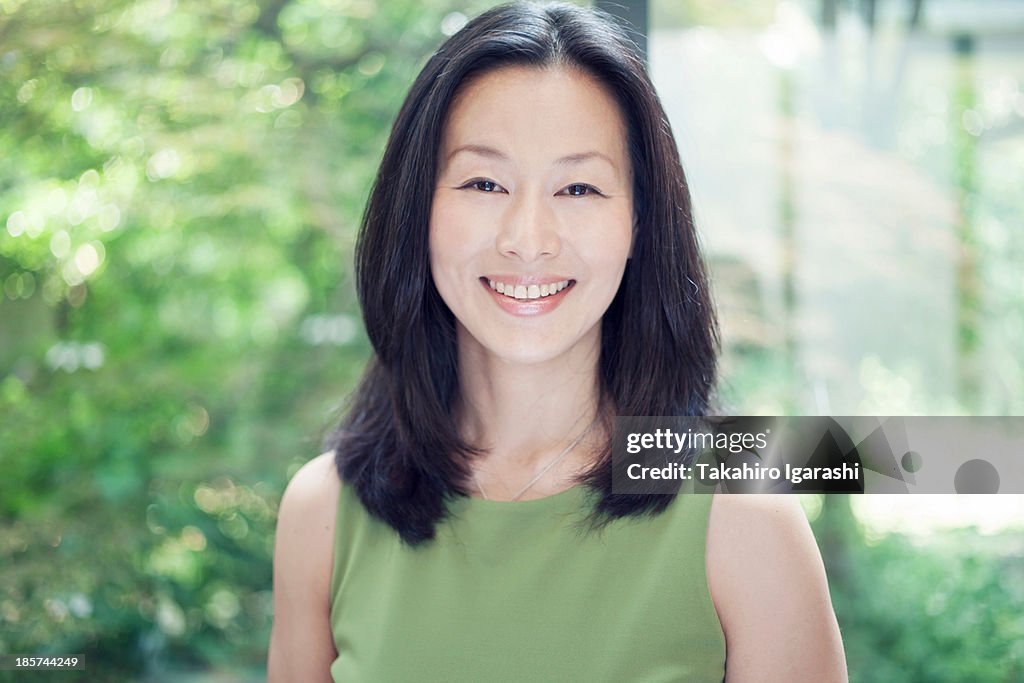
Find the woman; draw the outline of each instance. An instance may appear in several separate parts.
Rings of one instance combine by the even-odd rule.
[[[845,662],[820,557],[796,498],[782,496],[618,495],[611,493],[610,424],[614,415],[699,415],[707,412],[715,372],[716,328],[691,218],[688,191],[667,120],[634,47],[605,15],[572,5],[516,5],[490,9],[446,42],[423,68],[397,117],[365,215],[355,257],[359,294],[375,355],[329,450],[298,471],[281,500],[274,563],[275,617],[268,664],[271,681],[725,681],[735,683],[846,681]]]

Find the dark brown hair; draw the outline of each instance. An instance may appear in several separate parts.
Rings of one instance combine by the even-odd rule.
[[[496,7],[476,17],[438,49],[415,80],[393,126],[367,206],[357,241],[355,267],[358,295],[374,352],[342,422],[324,444],[334,452],[343,484],[353,488],[368,511],[392,527],[411,547],[432,539],[452,496],[467,495],[471,461],[480,451],[460,437],[452,413],[458,390],[454,317],[432,283],[428,250],[428,231],[443,127],[454,96],[471,79],[504,66],[548,67],[562,64],[581,70],[598,80],[618,102],[627,124],[636,228],[633,250],[618,291],[603,318],[599,370],[601,417],[608,428],[614,416],[706,415],[715,378],[718,343],[716,322],[692,219],[689,192],[668,121],[636,47],[612,18],[600,11],[567,4],[540,5],[519,3]],[[597,497],[591,517],[599,525],[620,516],[662,513],[673,496],[612,494],[610,445],[581,479]]]

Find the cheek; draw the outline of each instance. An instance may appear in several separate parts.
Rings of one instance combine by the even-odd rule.
[[[631,211],[626,207],[606,213],[590,222],[586,238],[577,242],[580,255],[591,267],[594,272],[616,272],[624,267],[626,261],[630,254],[633,232]]]
[[[474,235],[472,217],[456,202],[446,201],[442,198],[435,198],[431,213],[429,232],[429,247],[431,270],[439,290],[443,285],[445,278],[458,271],[461,264],[465,263],[474,248],[473,240],[479,237]]]

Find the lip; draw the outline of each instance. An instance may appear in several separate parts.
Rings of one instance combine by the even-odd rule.
[[[573,279],[566,277],[536,276],[516,276],[512,277],[500,275],[480,277],[479,281],[497,305],[510,314],[521,317],[528,317],[546,314],[556,309],[574,288],[577,282]],[[516,285],[534,285],[549,284],[569,279],[569,285],[556,294],[534,299],[513,299],[490,288],[488,279]]]

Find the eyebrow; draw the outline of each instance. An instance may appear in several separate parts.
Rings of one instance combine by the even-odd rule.
[[[446,161],[450,162],[456,155],[463,152],[470,153],[503,162],[509,162],[509,157],[499,150],[490,146],[475,144],[467,144],[456,148],[449,154]],[[607,155],[595,150],[563,156],[555,161],[553,165],[575,165],[591,159],[601,159],[616,169],[615,163]]]

